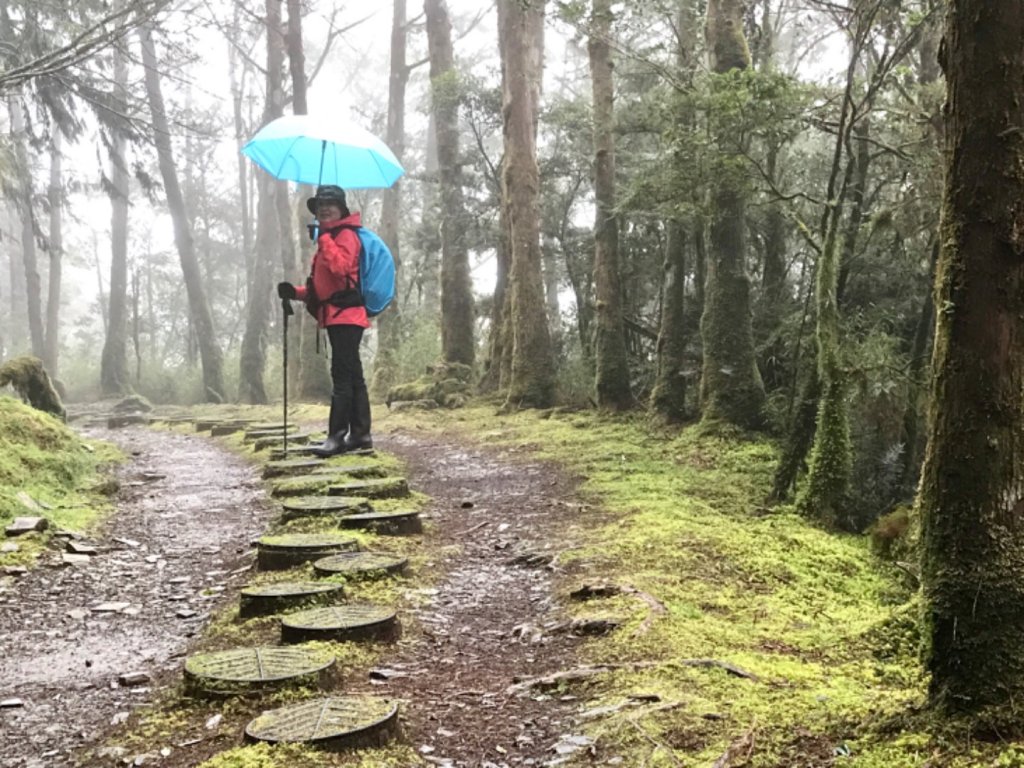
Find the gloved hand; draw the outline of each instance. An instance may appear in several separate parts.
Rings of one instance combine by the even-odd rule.
[[[313,223],[307,225],[308,235],[311,242],[316,242],[320,233],[319,224]]]
[[[277,285],[277,291],[279,298],[283,299],[292,300],[296,300],[296,289],[294,285],[288,282],[282,282]]]

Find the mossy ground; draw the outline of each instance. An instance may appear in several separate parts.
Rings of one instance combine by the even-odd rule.
[[[16,540],[20,550],[16,553],[0,554],[0,566],[32,562],[46,545],[53,529],[65,529],[83,533],[111,510],[108,494],[117,488],[102,470],[122,457],[112,446],[86,442],[58,418],[34,409],[10,397],[0,396],[0,528],[6,527],[16,516],[43,516],[50,521],[50,532],[25,535]],[[26,496],[44,507],[42,512],[32,510],[23,500]]]
[[[693,427],[674,432],[653,430],[641,415],[616,418],[590,413],[497,414],[492,406],[450,412],[400,413],[377,419],[377,429],[438,430],[489,443],[521,457],[524,453],[549,459],[584,479],[581,491],[592,506],[583,508],[578,528],[565,535],[575,545],[560,556],[566,593],[583,582],[612,581],[657,597],[667,611],[644,627],[650,611],[644,602],[628,595],[578,604],[572,609],[581,616],[616,615],[628,622],[609,636],[588,641],[582,648],[581,663],[657,662],[636,672],[626,668],[593,679],[570,692],[584,699],[583,710],[609,706],[613,710],[587,719],[586,730],[599,741],[604,755],[620,755],[628,766],[708,766],[748,733],[755,746],[746,765],[753,767],[853,765],[869,768],[912,766],[1024,766],[1024,746],[982,745],[929,728],[932,722],[922,711],[926,682],[916,653],[913,598],[901,574],[872,554],[868,538],[835,534],[813,526],[789,508],[765,508],[776,457],[774,446],[761,439]],[[746,680],[721,669],[672,664],[674,659],[718,659],[757,676]],[[659,703],[618,707],[636,694],[655,694]]]

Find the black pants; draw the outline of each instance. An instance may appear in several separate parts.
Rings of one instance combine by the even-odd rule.
[[[360,353],[360,346],[365,329],[355,325],[334,325],[326,328],[331,348],[331,362],[332,392],[333,397],[346,399],[351,402],[354,391],[366,389]]]

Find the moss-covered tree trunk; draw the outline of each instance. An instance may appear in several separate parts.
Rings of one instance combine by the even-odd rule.
[[[596,210],[594,241],[594,269],[596,305],[595,362],[595,389],[599,407],[617,411],[628,410],[634,403],[630,382],[620,288],[615,179],[614,84],[611,44],[613,14],[611,0],[594,0],[588,47],[593,96],[594,176]]]
[[[400,162],[403,158],[405,143],[405,97],[410,72],[407,62],[407,0],[394,0],[390,44],[390,67],[386,143]],[[401,304],[397,296],[389,308],[374,320],[377,336],[377,347],[370,387],[371,392],[377,399],[383,399],[389,389],[397,383],[399,367],[398,352],[401,339]],[[400,226],[402,206],[402,181],[398,181],[384,192],[379,234],[391,250],[399,279],[401,275]]]
[[[553,403],[555,392],[554,363],[545,307],[541,269],[539,211],[538,207],[539,175],[536,152],[535,128],[537,101],[534,73],[539,71],[543,33],[544,4],[541,0],[525,5],[518,0],[499,0],[498,9],[505,19],[501,26],[505,30],[506,72],[503,93],[503,116],[507,138],[507,150],[503,171],[503,196],[508,205],[511,254],[511,268],[509,281],[512,348],[511,371],[506,403],[508,407],[547,407]]]
[[[171,143],[171,133],[163,98],[156,53],[150,28],[144,24],[139,30],[145,73],[146,90],[152,118],[154,143],[158,152],[159,165],[174,229],[175,240],[189,303],[190,317],[196,334],[202,366],[204,390],[203,397],[208,402],[222,402],[226,395],[223,374],[223,358],[215,330],[211,308],[202,279],[195,251],[192,227],[188,219],[179,181]]]
[[[424,3],[430,57],[431,101],[434,120],[441,198],[441,310],[442,354],[444,361],[473,365],[475,357],[474,327],[475,321],[468,251],[464,236],[468,227],[462,185],[459,151],[458,113],[460,95],[451,36],[451,25],[444,0],[428,0]]]
[[[111,256],[108,321],[101,359],[101,391],[104,396],[118,396],[127,393],[130,389],[126,349],[127,319],[128,204],[130,176],[125,152],[127,142],[125,133],[115,120],[110,127],[109,153],[111,164],[110,184],[108,190],[111,206]],[[113,51],[113,97],[114,111],[119,115],[127,115],[128,66],[126,54],[119,44]]]
[[[664,424],[680,424],[686,417],[687,378],[685,357],[690,330],[686,328],[686,298],[687,258],[693,226],[689,227],[683,221],[674,218],[667,221],[662,291],[662,308],[658,340],[656,344],[657,370],[650,401],[650,411],[653,418]],[[699,15],[695,0],[680,0],[676,18],[678,40],[677,63],[680,80],[685,86],[690,83],[696,67]],[[694,117],[692,109],[681,106],[678,110],[678,121],[681,132],[688,132],[694,129]]]
[[[747,182],[737,150],[728,147],[732,137],[720,137],[720,147],[712,194],[712,213],[705,299],[701,325],[704,359],[701,388],[702,416],[705,422],[721,421],[745,428],[761,427],[765,392],[755,359],[749,277],[746,266],[746,210]],[[743,3],[739,0],[710,0],[708,4],[706,34],[713,73],[722,74],[750,67],[750,55],[743,33]]]
[[[983,732],[1010,738],[1024,731],[1017,708],[1024,697],[1024,224],[1024,17],[1019,2],[984,0],[951,0],[945,34],[947,94],[946,150],[947,170],[937,282],[937,322],[929,438],[919,501],[922,521],[922,576],[931,703],[942,713],[973,715]]]

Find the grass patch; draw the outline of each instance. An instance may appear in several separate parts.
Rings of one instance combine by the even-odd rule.
[[[775,446],[760,437],[733,433],[711,434],[694,427],[676,431],[655,430],[640,416],[611,417],[594,413],[540,413],[496,414],[494,407],[473,407],[457,411],[405,412],[377,419],[378,430],[434,430],[488,443],[514,460],[526,453],[555,462],[582,479],[581,527],[583,542],[558,558],[571,575],[561,586],[566,594],[582,582],[609,581],[645,592],[664,604],[665,613],[649,621],[649,606],[628,594],[569,606],[579,616],[612,615],[626,618],[626,624],[608,637],[586,641],[580,662],[624,665],[563,692],[583,697],[583,709],[598,709],[585,727],[598,741],[603,757],[620,757],[623,765],[707,766],[748,733],[755,743],[748,767],[853,765],[869,768],[922,765],[949,766],[987,765],[1024,766],[1022,755],[1007,745],[982,746],[932,730],[927,717],[917,714],[925,699],[925,678],[918,660],[914,605],[900,575],[872,554],[867,537],[834,534],[812,526],[789,508],[765,509],[776,458]],[[715,659],[749,672],[755,679],[742,679],[719,667],[698,667],[677,663],[685,659]],[[636,703],[635,694],[651,694],[652,703]]]
[[[123,457],[114,447],[104,444],[87,442],[57,418],[32,408],[10,397],[0,395],[0,527],[5,527],[17,516],[43,516],[50,522],[50,529],[64,529],[84,533],[110,510],[109,495],[117,490],[117,483],[103,475],[103,469]],[[20,551],[0,555],[0,566],[32,562],[49,541],[50,531],[42,534],[29,534],[15,539]],[[32,509],[35,504],[43,509]]]

